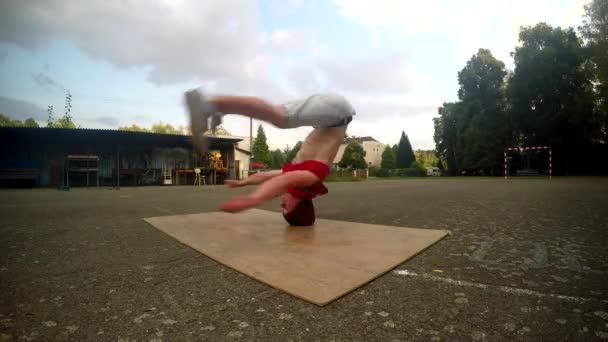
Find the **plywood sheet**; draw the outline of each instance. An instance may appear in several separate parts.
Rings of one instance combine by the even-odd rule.
[[[218,212],[148,218],[144,219],[158,229],[216,261],[280,290],[318,305],[324,305],[348,293],[392,269],[430,246],[448,234],[445,230],[419,229],[320,219],[311,227],[288,227],[280,213],[253,209],[237,214]]]

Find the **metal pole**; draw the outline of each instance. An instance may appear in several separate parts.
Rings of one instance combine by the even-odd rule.
[[[507,179],[507,151],[505,148],[504,153],[504,178]]]
[[[252,117],[250,117],[250,145],[249,149],[250,153],[250,157],[249,164],[248,173],[251,171],[252,167],[253,150],[252,139]],[[250,174],[246,175],[249,176],[249,175]]]
[[[117,189],[120,189],[120,145],[117,145],[116,156],[116,173],[117,179],[116,181]]]
[[[552,150],[553,149],[549,148],[549,176],[551,180],[552,177]]]

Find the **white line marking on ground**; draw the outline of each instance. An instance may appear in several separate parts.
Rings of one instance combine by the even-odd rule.
[[[175,214],[175,213],[169,210],[161,208],[156,206],[153,206],[151,207],[159,211],[170,214]]]
[[[487,290],[495,290],[510,294],[532,296],[541,298],[545,297],[563,300],[570,302],[579,303],[593,302],[608,303],[608,300],[596,298],[579,297],[547,293],[526,289],[502,286],[491,285],[454,279],[423,273],[419,274],[405,269],[403,270],[396,270],[392,272],[398,275],[420,277],[433,281],[441,282],[453,285],[467,287],[472,287]]]

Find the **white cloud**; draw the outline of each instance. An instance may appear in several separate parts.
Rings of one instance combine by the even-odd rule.
[[[272,15],[276,17],[284,17],[297,11],[305,4],[305,0],[264,0]]]
[[[280,52],[285,52],[295,50],[305,50],[310,46],[312,42],[311,38],[310,33],[302,30],[291,30],[281,29],[273,32],[270,36],[270,42],[275,51]]]
[[[491,49],[495,55],[506,63],[511,65],[510,53],[518,42],[519,26],[527,26],[542,22],[546,22],[552,25],[565,27],[572,26],[576,27],[581,21],[583,6],[588,0],[557,1],[551,0],[524,0],[502,1],[471,0],[462,2],[431,0],[402,1],[390,0],[369,1],[361,0],[332,0],[342,15],[354,22],[367,27],[371,30],[400,35],[438,34],[455,47],[453,55],[462,65],[481,47]]]
[[[2,96],[0,96],[0,113],[4,114],[8,116],[13,119],[24,120],[30,117],[38,121],[46,120],[47,116],[45,110],[37,105],[28,101],[23,100],[19,99]]]
[[[157,84],[198,84],[209,93],[257,95],[275,102],[304,97],[317,92],[329,91],[343,93],[353,104],[358,113],[351,128],[354,134],[374,136],[402,126],[410,136],[413,144],[428,148],[432,137],[432,118],[442,101],[436,98],[438,83],[445,84],[454,79],[457,70],[441,79],[431,79],[432,70],[420,68],[420,59],[461,66],[481,47],[492,49],[494,55],[510,65],[509,53],[516,44],[519,26],[545,21],[552,25],[575,26],[580,22],[585,0],[565,2],[549,0],[515,0],[507,2],[474,0],[459,2],[435,0],[419,1],[380,0],[375,2],[363,0],[332,0],[341,15],[373,31],[372,41],[356,41],[363,47],[359,56],[339,51],[328,37],[349,33],[333,32],[329,35],[313,26],[290,25],[288,20],[280,29],[264,31],[259,14],[260,8],[267,8],[274,17],[298,16],[302,6],[312,6],[303,0],[261,2],[244,0],[208,1],[184,0],[131,0],[115,1],[33,0],[29,1],[0,1],[0,40],[38,51],[53,39],[66,39],[94,59],[107,61],[124,70],[139,68],[149,71],[148,80]],[[309,128],[283,131],[267,126],[271,146],[280,147],[303,138]],[[109,125],[115,123],[105,112],[125,113],[134,109],[96,106],[96,112],[90,112],[90,120]],[[248,134],[248,119],[227,117],[227,128],[238,134]],[[441,51],[424,50],[408,43],[428,39],[446,45]],[[37,82],[49,87],[57,83],[48,70],[34,74]],[[374,57],[361,57],[369,52],[375,53]],[[0,63],[7,54],[0,52]]]
[[[51,1],[2,1],[0,7],[0,40],[14,43],[27,48],[37,48],[54,38],[67,39],[93,57],[108,61],[119,67],[151,66],[150,81],[161,83],[214,79],[220,87],[224,83],[242,83],[252,74],[242,70],[261,54],[256,2],[242,0],[231,0],[219,2],[195,1],[66,1],[55,0]]]
[[[421,0],[409,1],[387,0],[368,1],[366,0],[332,0],[338,7],[341,14],[351,20],[362,24],[372,29],[396,29],[406,33],[417,33],[430,31],[444,20],[445,12],[441,7],[439,1],[435,0]]]

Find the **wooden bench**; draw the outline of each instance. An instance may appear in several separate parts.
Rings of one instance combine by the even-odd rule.
[[[40,177],[40,170],[36,168],[0,168],[0,179],[5,180],[34,180],[38,181]]]

